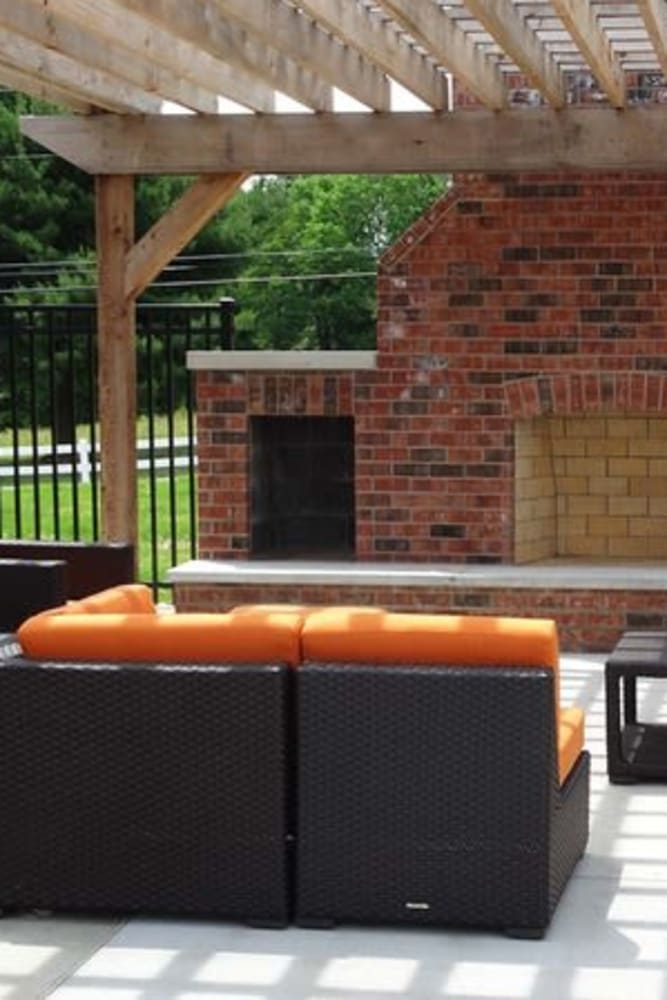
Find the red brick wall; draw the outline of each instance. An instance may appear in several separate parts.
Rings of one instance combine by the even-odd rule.
[[[317,374],[202,373],[198,377],[200,483],[200,551],[203,557],[242,557],[248,553],[248,417],[252,414],[337,414],[355,417],[357,558],[428,561],[512,562],[513,554],[513,419],[535,413],[667,413],[667,177],[628,175],[510,175],[459,177],[454,191],[435,205],[384,257],[379,278],[378,368],[376,372]]]
[[[564,650],[598,652],[611,650],[626,629],[667,629],[667,590],[573,590],[537,588],[475,587],[366,586],[362,587],[317,584],[255,585],[235,584],[178,584],[174,590],[178,611],[223,611],[241,603],[262,603],[367,605],[411,612],[529,616],[551,618],[557,622],[560,644]]]

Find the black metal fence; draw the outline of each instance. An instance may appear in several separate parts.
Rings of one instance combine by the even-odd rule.
[[[94,306],[8,306],[0,303],[0,538],[97,540],[100,532],[99,435],[96,392],[97,364],[96,311]],[[213,305],[141,304],[137,307],[139,530],[139,576],[156,590],[165,586],[165,569],[197,553],[195,406],[192,381],[184,363],[187,350],[231,347],[233,302],[224,300]]]

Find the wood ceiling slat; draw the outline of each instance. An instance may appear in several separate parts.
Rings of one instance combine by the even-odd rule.
[[[667,76],[667,9],[664,2],[658,2],[658,0],[637,0],[637,4],[645,25],[646,30],[655,52],[662,72]]]
[[[118,80],[119,84],[127,83],[146,93],[155,94],[188,108],[206,113],[216,113],[218,109],[217,94],[203,90],[163,69],[160,65],[135,54],[130,56],[124,48],[107,44],[107,39],[95,33],[95,22],[91,22],[89,9],[84,22],[63,16],[62,12],[68,9],[67,0],[59,0],[48,8],[48,17],[43,17],[44,7],[43,0],[22,0],[21,5],[0,0],[0,22],[5,29],[14,31],[47,49],[60,53],[91,69],[97,69]]]
[[[46,48],[25,37],[5,28],[6,22],[4,18],[8,8],[15,8],[13,0],[0,0],[0,30],[0,48],[0,60],[37,79],[50,86],[55,86],[77,95],[82,99],[101,108],[119,113],[133,113],[150,114],[161,112],[163,101],[159,95],[149,93],[117,80],[102,70],[88,67],[61,53]]]
[[[51,83],[47,83],[14,66],[5,63],[0,65],[0,77],[4,86],[10,89],[23,92],[34,98],[62,106],[81,114],[90,114],[93,110],[93,105],[83,99],[74,92]]]
[[[218,34],[226,32],[225,17],[231,22],[242,27],[263,44],[276,49],[295,64],[321,76],[332,86],[338,86],[366,106],[379,111],[391,110],[390,84],[386,75],[357,51],[335,39],[301,11],[278,0],[218,0],[215,6],[209,5],[206,14],[210,30]]]
[[[425,56],[416,51],[386,19],[346,0],[300,0],[299,6],[324,27],[333,33],[346,44],[353,47],[432,108],[436,110],[445,110],[448,105],[448,86],[446,78]]]
[[[208,0],[198,0],[194,3],[183,0],[120,0],[120,6],[150,20],[163,29],[189,42],[201,51],[242,70],[255,74],[257,78],[309,108],[320,111],[333,108],[333,89],[316,74],[298,65],[277,50],[255,41],[237,25],[220,16],[215,4]]]
[[[166,71],[207,92],[222,95],[252,110],[265,113],[273,112],[275,105],[274,89],[245,70],[228,65],[123,6],[115,0],[44,0],[46,14],[57,12],[81,25],[109,46],[116,47],[128,58],[144,59],[158,70]]]
[[[474,14],[506,54],[521,70],[530,82],[552,106],[559,108],[564,106],[566,102],[565,87],[558,67],[548,52],[518,12],[511,0],[468,0],[467,5],[470,12]]]
[[[492,63],[475,47],[467,36],[443,10],[430,2],[417,4],[412,0],[379,0],[378,5],[390,15],[432,55],[434,59],[458,77],[472,93],[489,108],[500,109],[506,104],[506,92],[502,78],[496,66]]]
[[[553,7],[581,51],[589,68],[606,94],[613,107],[623,108],[626,101],[626,88],[622,67],[613,52],[608,38],[599,25],[594,9],[590,3],[579,0],[551,0]]]

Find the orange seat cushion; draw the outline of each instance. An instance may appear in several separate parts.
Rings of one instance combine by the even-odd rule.
[[[298,663],[300,655],[300,618],[293,613],[273,613],[238,616],[213,613],[187,613],[170,615],[113,613],[38,614],[23,623],[17,634],[24,653],[36,659],[126,662],[187,663]]]
[[[585,734],[585,718],[583,710],[579,708],[560,709],[558,724],[558,745],[557,749],[559,778],[561,784],[564,782],[583,750]]]

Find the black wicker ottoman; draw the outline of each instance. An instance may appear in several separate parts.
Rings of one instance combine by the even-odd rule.
[[[286,668],[275,666],[235,666],[36,663],[16,657],[0,661],[0,908],[212,915],[279,926],[288,920],[286,713]]]
[[[296,921],[307,926],[341,921],[453,925],[500,928],[520,936],[542,937],[565,885],[587,842],[588,828],[589,759],[583,752],[563,787],[558,784],[555,744],[553,671],[539,669],[308,664],[298,670],[298,795]]]
[[[624,633],[605,664],[607,751],[608,776],[612,783],[632,783],[643,780],[667,780],[667,725],[663,723],[648,723],[638,717],[637,702],[637,681],[642,678],[667,678],[667,631],[631,631]]]

